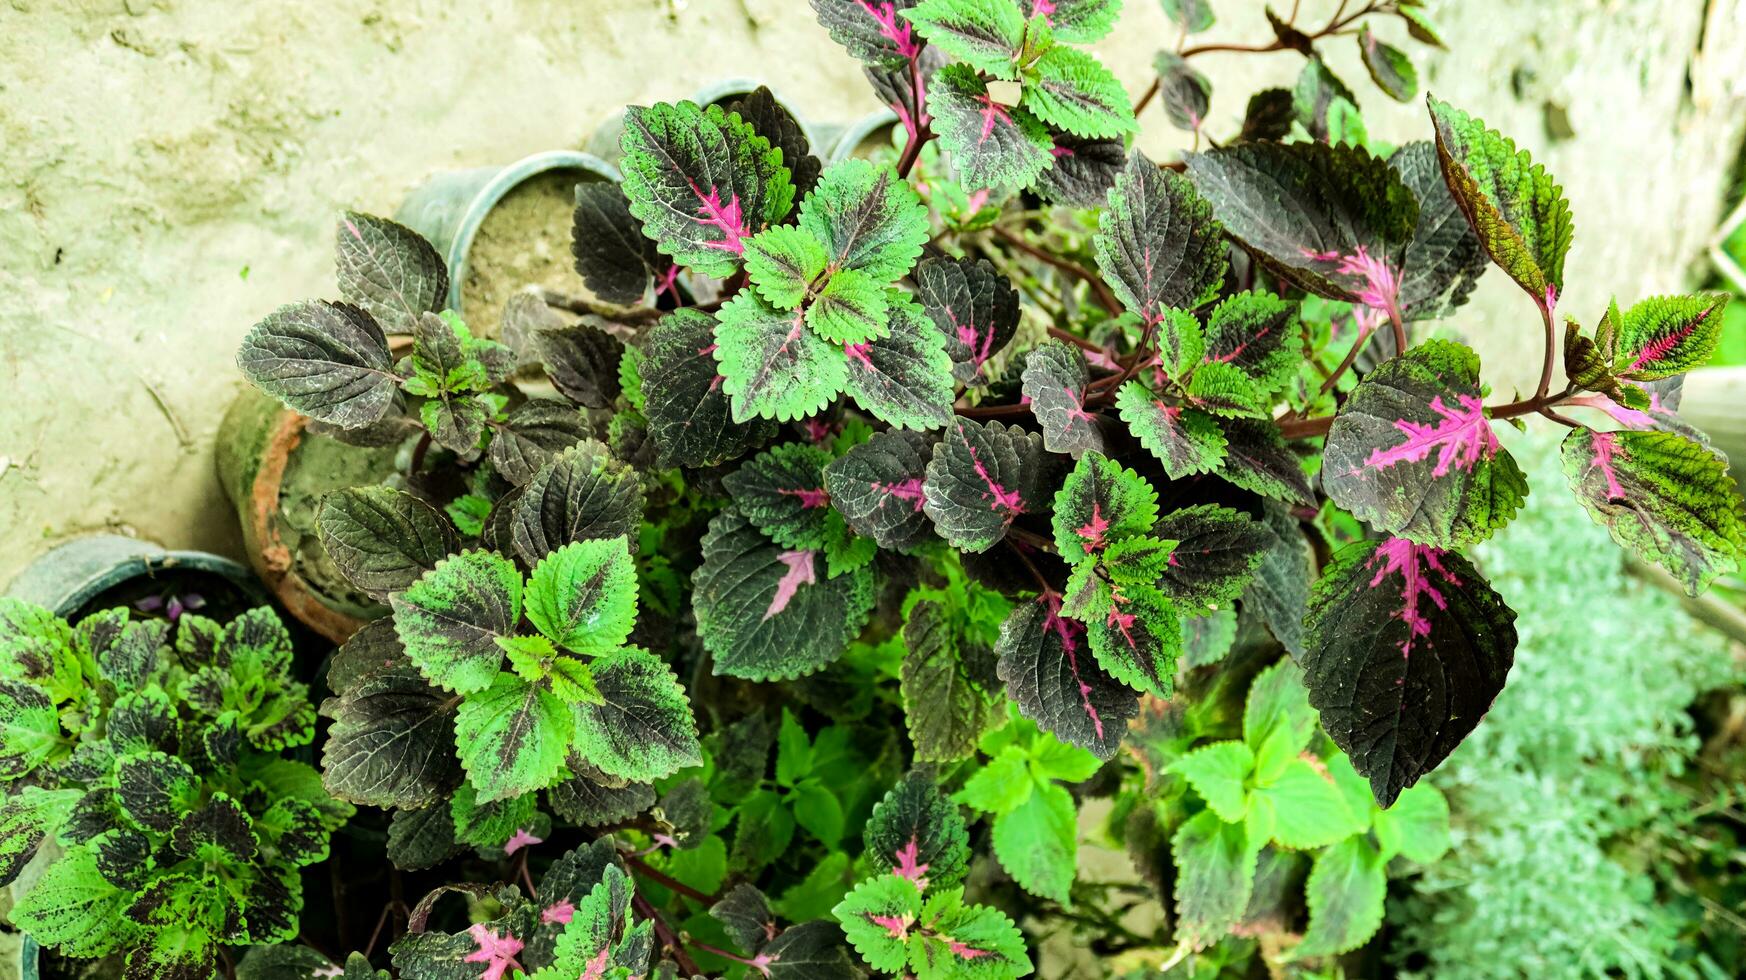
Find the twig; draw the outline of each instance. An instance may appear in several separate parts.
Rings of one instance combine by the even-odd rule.
[[[996,237],[1022,252],[1072,276],[1087,282],[1100,304],[1113,316],[1118,316],[1124,311],[1124,307],[1098,275],[1074,263],[1032,245],[1007,229],[995,225],[991,230]]]
[[[1541,375],[1536,392],[1536,399],[1545,397],[1549,389],[1555,366],[1556,336],[1554,323],[1553,302],[1549,299],[1544,299],[1538,303],[1542,314],[1544,329],[1544,356]]]
[[[628,864],[639,874],[675,892],[695,900],[705,905],[713,905],[719,900],[719,896],[708,894],[683,883],[652,867],[640,858],[632,856],[626,859]]]
[[[658,938],[671,954],[682,972],[688,976],[701,975],[700,971],[686,950],[683,943],[667,924],[656,909],[642,895],[633,895],[633,904],[639,913],[652,922]]]

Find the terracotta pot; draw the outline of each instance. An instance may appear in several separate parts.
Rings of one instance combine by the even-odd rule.
[[[220,482],[238,517],[251,566],[289,614],[337,645],[386,610],[361,595],[344,593],[343,580],[332,570],[313,532],[313,514],[287,515],[284,505],[288,474],[314,447],[349,464],[343,479],[327,479],[318,472],[302,490],[306,497],[318,497],[320,491],[381,482],[397,472],[398,447],[356,447],[307,431],[308,418],[286,408],[269,396],[251,387],[245,389],[228,410],[219,430],[216,455]]]

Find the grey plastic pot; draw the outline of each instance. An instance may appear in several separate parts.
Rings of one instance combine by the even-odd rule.
[[[842,129],[825,158],[827,165],[860,155],[865,146],[890,146],[889,131],[900,122],[897,116],[891,109],[882,109],[861,117]]]
[[[616,167],[592,153],[569,150],[554,150],[527,156],[506,166],[477,168],[437,174],[411,192],[397,211],[394,219],[425,236],[443,257],[450,277],[448,307],[464,315],[462,289],[466,274],[468,253],[480,228],[492,208],[519,185],[535,176],[556,170],[574,170],[584,181],[620,179]]]
[[[752,78],[736,77],[717,81],[701,88],[686,98],[699,105],[720,104],[724,106],[754,91],[765,83]],[[619,110],[602,122],[595,130],[586,144],[586,151],[615,165],[622,157],[620,141],[624,128],[623,110]],[[795,110],[794,106],[772,87],[777,102],[797,120],[814,154],[824,158],[826,149],[833,145],[845,127],[838,124],[815,124]]]
[[[155,576],[158,572],[173,569],[189,569],[210,573],[228,580],[258,602],[265,604],[271,600],[247,567],[228,558],[199,551],[172,551],[153,543],[114,534],[97,534],[81,537],[51,549],[19,573],[8,585],[7,594],[46,608],[63,617],[72,615],[105,591],[132,579]]]

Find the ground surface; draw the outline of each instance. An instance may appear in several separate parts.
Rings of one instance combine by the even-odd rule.
[[[0,452],[0,582],[56,540],[92,529],[119,529],[176,546],[233,552],[238,538],[213,473],[211,442],[220,417],[240,383],[231,355],[245,329],[282,302],[332,294],[331,222],[342,207],[390,214],[410,187],[444,169],[505,163],[538,150],[578,146],[620,104],[680,98],[723,76],[759,75],[815,120],[848,120],[877,107],[855,64],[818,29],[802,0],[489,0],[473,4],[365,0],[247,3],[188,0],[0,0]],[[1454,52],[1422,61],[1427,87],[1515,135],[1562,178],[1578,218],[1565,310],[1591,322],[1612,291],[1624,299],[1685,285],[1711,233],[1746,119],[1746,0],[1535,0],[1434,4]],[[1538,327],[1530,307],[1494,272],[1461,322],[1491,366],[1526,381],[1539,361]],[[1202,58],[1215,86],[1211,132],[1229,134],[1255,88],[1289,82],[1301,62],[1289,54]],[[1134,92],[1146,85],[1152,53],[1176,40],[1152,0],[1129,0],[1122,27],[1102,52]],[[1332,64],[1359,93],[1372,132],[1400,141],[1426,136],[1422,105],[1388,106],[1357,67],[1351,40],[1340,40]],[[1251,42],[1269,37],[1257,1],[1214,0],[1222,20],[1208,39]],[[1155,108],[1145,116],[1147,150],[1162,155],[1177,141]],[[1319,23],[1331,5],[1304,0],[1304,23]],[[1403,34],[1393,22],[1379,32],[1397,42]]]

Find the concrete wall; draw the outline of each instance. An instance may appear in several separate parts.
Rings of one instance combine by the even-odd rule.
[[[341,207],[391,214],[407,188],[444,169],[502,163],[542,149],[577,146],[619,104],[678,98],[721,76],[760,75],[809,116],[844,121],[877,107],[856,66],[816,25],[802,0],[571,0],[222,2],[203,0],[0,0],[0,582],[57,539],[92,529],[121,529],[177,546],[232,551],[238,538],[212,472],[212,433],[239,383],[232,352],[244,330],[282,302],[332,294],[331,221]],[[1608,297],[1684,286],[1714,226],[1745,119],[1746,0],[1472,1],[1435,6],[1453,53],[1420,59],[1426,86],[1514,135],[1562,177],[1578,218],[1565,309],[1591,322]],[[1529,384],[1540,354],[1533,309],[1494,271],[1461,323],[1491,367]],[[1287,54],[1200,58],[1215,85],[1211,131],[1232,132],[1250,91],[1292,79],[1301,59]],[[1176,39],[1152,0],[1130,0],[1122,25],[1100,52],[1134,92],[1146,85],[1152,53]],[[1349,39],[1339,40],[1333,65],[1359,92],[1373,134],[1400,141],[1428,135],[1421,105],[1392,106],[1368,85]],[[1259,2],[1216,0],[1221,22],[1207,39],[1254,42],[1269,38]],[[1146,115],[1144,146],[1158,156],[1181,145],[1155,108]],[[1321,23],[1332,4],[1304,0],[1302,23]],[[1392,20],[1379,33],[1397,42],[1404,34]]]

